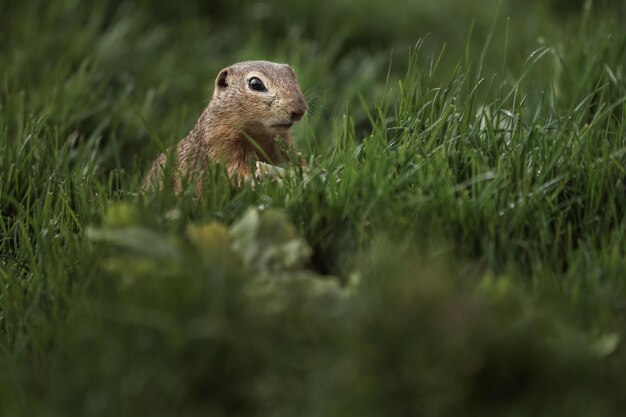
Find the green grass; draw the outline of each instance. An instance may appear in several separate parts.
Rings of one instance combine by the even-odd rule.
[[[287,3],[188,2],[181,6],[144,2],[52,0],[2,4],[0,18],[0,252],[0,416],[130,415],[247,416],[547,415],[619,416],[626,405],[622,392],[626,377],[626,73],[626,10],[620,2],[507,2],[488,7],[473,1],[395,1],[393,8],[381,3],[319,0]],[[191,189],[177,197],[169,191],[143,196],[139,184],[160,146],[170,146],[186,134],[206,104],[214,76],[224,66],[246,58],[291,62],[310,102],[309,115],[293,130],[310,163],[307,175],[234,189],[220,166],[211,167],[201,199]]]

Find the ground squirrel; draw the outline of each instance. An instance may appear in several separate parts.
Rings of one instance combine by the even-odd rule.
[[[214,92],[211,100],[188,135],[178,143],[175,153],[177,162],[173,185],[176,194],[182,190],[184,182],[195,181],[196,192],[200,193],[202,189],[202,179],[207,163],[220,162],[224,164],[231,180],[243,181],[250,179],[252,174],[249,163],[257,161],[278,164],[287,160],[291,154],[295,154],[289,130],[293,123],[301,119],[307,109],[307,103],[292,68],[288,65],[264,61],[247,61],[234,64],[221,70],[216,78]],[[157,184],[162,185],[161,175],[167,163],[167,154],[161,154],[153,163],[144,180],[144,189],[150,188]]]

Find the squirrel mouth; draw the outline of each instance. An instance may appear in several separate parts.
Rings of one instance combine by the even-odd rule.
[[[293,126],[293,122],[289,122],[291,123],[277,124],[271,125],[275,128],[283,129],[287,129]]]

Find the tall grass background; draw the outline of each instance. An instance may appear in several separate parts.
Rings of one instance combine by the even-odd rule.
[[[622,2],[531,1],[527,2],[415,1],[186,2],[76,1],[70,0],[5,2],[0,5],[0,278],[0,415],[41,415],[390,416],[403,415],[621,415],[625,379],[626,173],[626,10]],[[220,165],[207,172],[204,195],[141,192],[141,179],[156,154],[185,136],[210,98],[212,81],[220,68],[247,58],[291,62],[310,103],[310,113],[293,129],[310,169],[287,179],[233,188]]]

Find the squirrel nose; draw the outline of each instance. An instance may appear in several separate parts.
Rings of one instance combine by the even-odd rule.
[[[306,111],[300,110],[298,110],[293,112],[292,111],[291,116],[293,121],[299,121],[303,116],[305,112]]]
[[[295,107],[294,111],[291,112],[291,116],[293,121],[299,121],[303,116],[306,112],[308,107],[306,102],[302,99]]]

